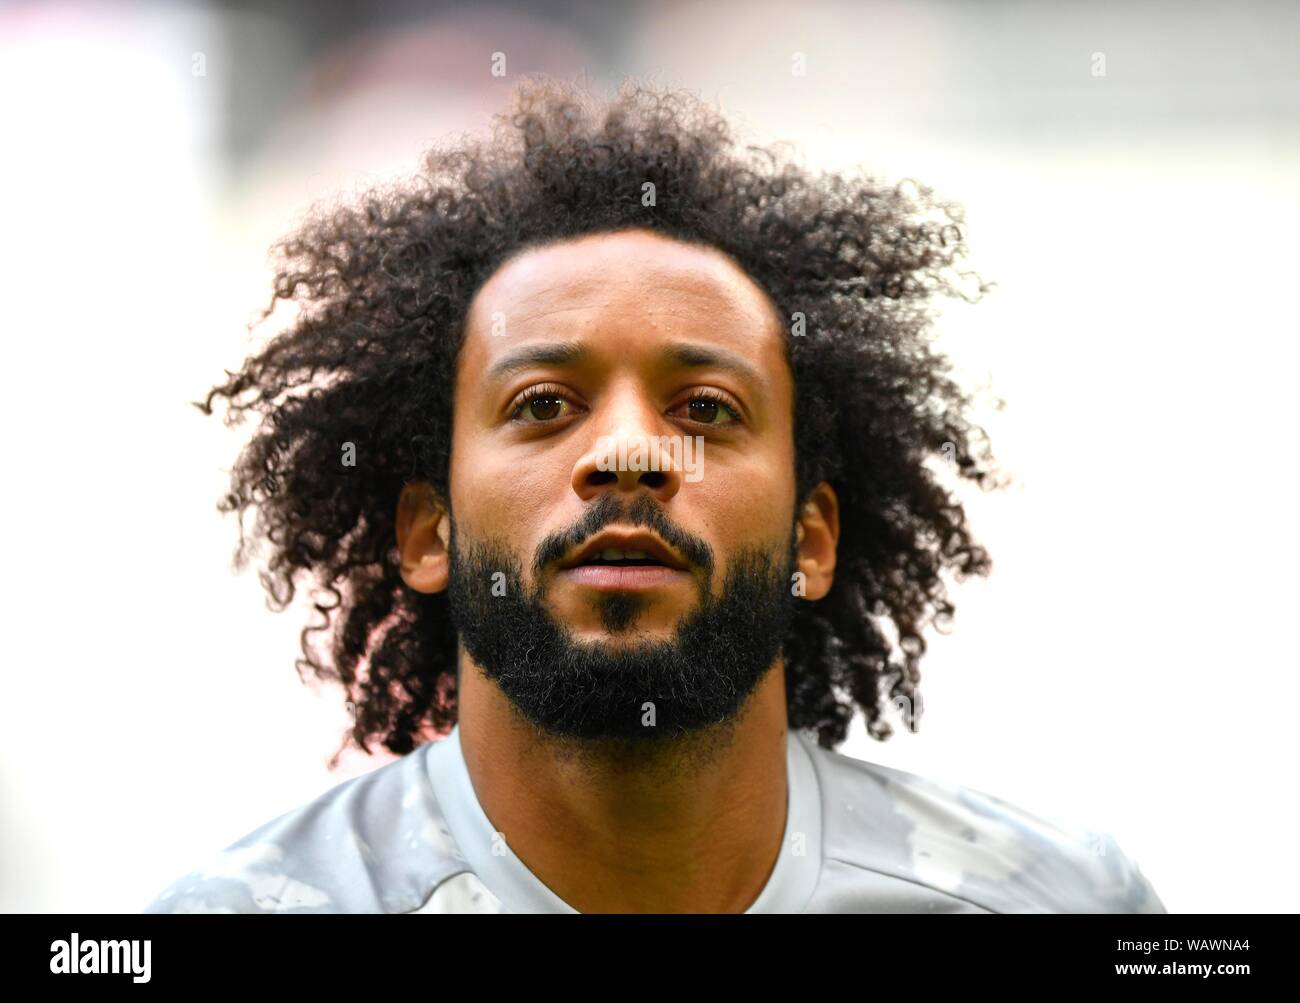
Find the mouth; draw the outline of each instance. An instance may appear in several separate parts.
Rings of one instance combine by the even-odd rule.
[[[688,580],[690,576],[686,562],[671,548],[652,534],[641,532],[606,531],[596,536],[560,565],[560,575],[573,583],[601,590],[637,590],[658,588]]]

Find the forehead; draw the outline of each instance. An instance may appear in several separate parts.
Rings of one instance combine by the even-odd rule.
[[[647,230],[625,230],[614,233],[590,235],[522,252],[505,263],[487,280],[471,304],[461,362],[462,374],[484,373],[496,358],[533,340],[591,341],[621,350],[662,340],[708,343],[745,356],[760,367],[785,366],[782,326],[767,295],[725,254],[717,249],[682,242]]]

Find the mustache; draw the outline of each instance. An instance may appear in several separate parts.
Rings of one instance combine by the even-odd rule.
[[[714,569],[713,551],[707,542],[683,530],[670,521],[661,508],[649,495],[641,494],[630,506],[623,506],[613,494],[606,494],[570,528],[552,533],[543,539],[535,552],[532,573],[535,577],[607,526],[614,524],[644,527],[653,531],[678,552],[689,565],[701,568],[711,576]]]

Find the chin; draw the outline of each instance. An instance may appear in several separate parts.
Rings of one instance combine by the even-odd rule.
[[[623,614],[620,626],[614,627],[603,618],[607,598],[596,602],[585,600],[561,604],[557,611],[553,602],[549,607],[550,614],[556,624],[562,626],[578,640],[595,640],[633,638],[639,635],[649,635],[659,639],[669,639],[675,635],[679,622],[694,612],[694,606],[650,600],[639,608]]]
[[[615,648],[629,648],[651,641],[673,641],[676,635],[675,622],[646,625],[643,618],[635,618],[630,624],[618,629],[612,629],[600,624],[596,624],[580,629],[569,628],[575,640],[580,643],[599,644]]]

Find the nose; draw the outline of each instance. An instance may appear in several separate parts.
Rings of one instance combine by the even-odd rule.
[[[605,400],[584,426],[591,436],[573,469],[571,483],[576,494],[586,502],[605,492],[633,493],[645,489],[661,503],[667,503],[680,489],[683,477],[681,463],[683,442],[673,442],[673,437],[681,438],[680,431],[667,421],[639,387],[631,384],[611,388]]]

